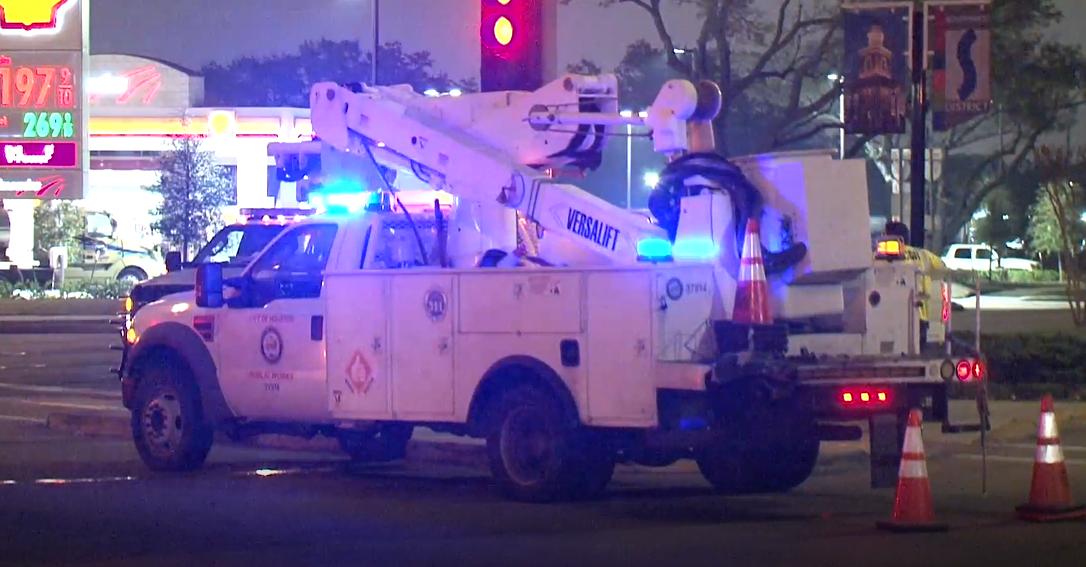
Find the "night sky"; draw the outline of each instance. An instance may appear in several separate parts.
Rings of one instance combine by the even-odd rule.
[[[94,0],[92,4],[92,50],[97,53],[128,53],[149,55],[195,69],[212,60],[227,61],[239,56],[293,51],[303,40],[325,37],[336,39],[359,38],[368,45],[371,41],[370,0]],[[478,77],[478,0],[381,0],[381,40],[399,40],[412,50],[430,49],[440,68],[454,78]],[[631,5],[600,9],[597,0],[574,0],[573,5],[560,8],[560,65],[587,57],[610,69],[620,60],[627,44],[641,37],[656,38],[652,25],[642,10]],[[693,13],[677,11],[673,22],[685,37],[693,38],[698,25]]]
[[[336,39],[356,38],[371,43],[370,0],[92,0],[92,51],[96,53],[127,53],[152,56],[197,69],[211,60],[225,62],[243,55],[259,55],[293,51],[304,40],[325,37]],[[457,79],[478,76],[478,0],[381,0],[382,40],[401,40],[410,50],[430,49],[440,70]],[[588,57],[608,70],[618,63],[628,43],[643,37],[657,43],[651,21],[640,8],[628,5],[600,8],[598,0],[573,0],[571,5],[560,7],[559,66]],[[1086,45],[1086,0],[1056,0],[1066,19],[1051,30],[1052,36]],[[678,45],[690,45],[696,36],[699,23],[693,10],[671,9],[667,15]],[[1086,143],[1086,119],[1077,128],[1076,137]],[[765,0],[771,9],[775,0]]]

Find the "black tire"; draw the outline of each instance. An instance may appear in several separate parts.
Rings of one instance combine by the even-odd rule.
[[[773,493],[788,491],[803,483],[812,474],[817,461],[820,445],[815,429],[815,421],[806,413],[787,403],[782,403],[755,414],[742,424],[738,424],[699,454],[696,459],[703,476],[719,492],[729,494]]]
[[[148,274],[143,269],[136,267],[129,267],[124,269],[117,275],[117,280],[122,282],[127,281],[131,282],[133,285],[148,279]]]
[[[164,471],[183,471],[197,469],[204,463],[213,442],[214,428],[204,420],[199,394],[195,383],[177,360],[163,359],[142,370],[137,388],[131,421],[134,442],[140,457],[150,469]]]
[[[352,431],[344,431],[339,434],[338,438],[341,448],[350,457],[353,462],[362,463],[379,463],[392,461],[404,458],[406,454],[406,449],[413,433],[413,426],[406,424],[383,424],[371,430],[358,432]]]
[[[516,501],[543,502],[589,496],[600,491],[610,478],[605,461],[589,458],[577,450],[583,445],[579,441],[577,428],[567,423],[556,400],[546,392],[531,386],[521,386],[504,393],[498,402],[487,440],[487,447],[490,467],[502,493]],[[590,462],[595,466],[588,475],[585,465]]]
[[[571,481],[570,496],[575,499],[586,500],[600,498],[605,492],[607,487],[613,476],[616,464],[614,454],[585,434],[580,434],[578,438],[578,445],[577,462],[575,466],[575,475]]]
[[[713,487],[716,491],[725,494],[747,494],[757,492],[759,479],[754,464],[754,459],[749,449],[749,444],[729,436],[719,439],[701,451],[696,457],[698,467],[702,475]]]

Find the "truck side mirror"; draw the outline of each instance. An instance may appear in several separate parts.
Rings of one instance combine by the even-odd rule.
[[[202,264],[197,268],[195,288],[195,300],[197,307],[218,308],[224,306],[223,288],[224,284],[222,265],[210,263]]]
[[[182,269],[182,260],[180,251],[168,251],[165,256],[165,264],[167,272],[173,272]]]

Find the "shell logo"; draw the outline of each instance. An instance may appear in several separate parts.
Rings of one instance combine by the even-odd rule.
[[[58,12],[63,6],[75,4],[78,0],[0,0],[0,29],[27,31],[45,29],[56,29],[58,25]]]

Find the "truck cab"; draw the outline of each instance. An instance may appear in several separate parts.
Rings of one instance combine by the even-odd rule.
[[[192,290],[195,284],[196,267],[210,263],[223,263],[225,273],[230,277],[239,275],[252,258],[258,253],[287,226],[313,213],[312,209],[275,208],[271,209],[245,208],[240,210],[237,219],[221,229],[187,262],[183,262],[179,252],[167,252],[165,259],[165,274],[137,283],[129,293],[126,311],[131,314],[146,304],[171,294]]]

